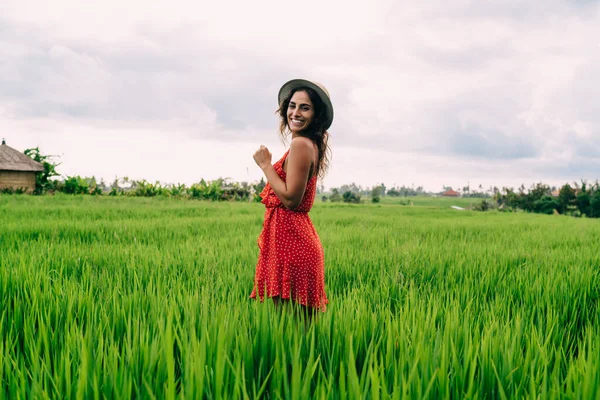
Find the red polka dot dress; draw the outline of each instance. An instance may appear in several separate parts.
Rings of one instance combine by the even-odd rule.
[[[308,214],[313,204],[316,193],[317,176],[313,176],[309,180],[302,200],[299,206],[293,210],[286,209],[268,183],[260,195],[266,207],[262,231],[258,237],[259,257],[257,264],[253,291],[250,297],[255,299],[257,295],[262,302],[265,296],[270,297],[279,296],[284,299],[290,299],[300,304],[325,311],[328,302],[325,292],[323,247]],[[280,160],[273,165],[280,178],[285,182],[286,174],[282,167],[289,152],[289,149]]]

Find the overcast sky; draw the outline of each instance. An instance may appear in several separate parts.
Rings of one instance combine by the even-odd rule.
[[[426,189],[439,191],[442,186],[517,186],[541,181],[552,184],[600,178],[600,4],[592,0],[496,1],[393,1],[305,0],[300,2],[264,1],[159,1],[1,0],[0,5],[0,136],[18,150],[39,146],[43,153],[60,155],[62,175],[96,176],[111,181],[117,176],[167,183],[190,183],[226,176],[238,181],[260,179],[261,173],[251,156],[262,143],[270,148],[275,162],[286,150],[277,135],[277,92],[283,83],[294,78],[317,80],[329,89],[335,110],[330,142],[333,154],[330,171],[322,184],[329,188],[352,182],[365,186],[423,185]]]

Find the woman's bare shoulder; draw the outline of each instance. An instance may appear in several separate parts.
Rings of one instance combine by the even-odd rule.
[[[299,136],[297,137],[292,139],[290,147],[290,149],[306,149],[313,150],[314,148],[314,144],[312,140],[308,138]]]

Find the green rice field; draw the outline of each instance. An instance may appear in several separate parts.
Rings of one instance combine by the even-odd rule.
[[[412,207],[390,202],[357,205],[317,203],[310,214],[325,249],[328,309],[309,325],[295,312],[250,299],[258,250],[256,240],[261,228],[264,209],[261,204],[204,202],[163,198],[102,197],[61,195],[40,197],[0,195],[0,398],[56,398],[79,399],[124,398],[173,399],[178,398],[367,399],[600,399],[600,224],[598,220],[517,213],[456,211],[449,208],[454,200],[416,201]]]

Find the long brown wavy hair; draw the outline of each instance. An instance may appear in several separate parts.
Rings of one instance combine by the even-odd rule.
[[[291,132],[288,124],[287,115],[287,110],[292,97],[296,91],[305,91],[313,104],[314,116],[310,125],[300,132],[300,136],[306,137],[315,143],[318,149],[318,161],[315,174],[321,179],[324,177],[329,166],[329,159],[332,151],[328,145],[329,134],[325,128],[326,118],[325,111],[325,107],[320,97],[313,89],[305,87],[301,87],[291,91],[288,97],[283,100],[276,112],[280,117],[280,132],[281,138],[284,143]]]

